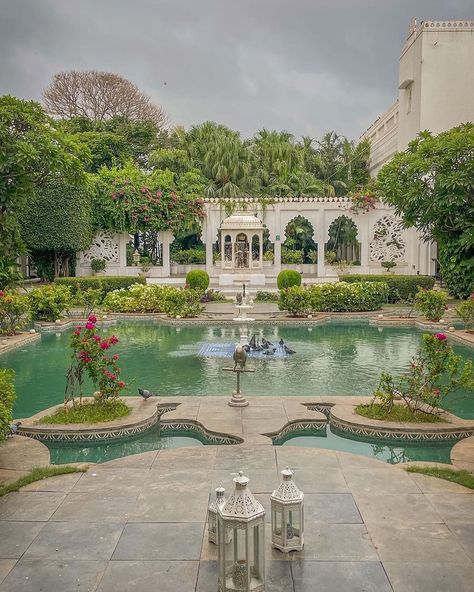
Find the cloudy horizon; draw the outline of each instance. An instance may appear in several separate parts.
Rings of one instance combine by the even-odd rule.
[[[394,2],[387,0],[219,0],[81,0],[0,0],[0,94],[10,94],[26,99],[41,100],[42,92],[55,73],[69,69],[110,71],[129,79],[165,109],[174,125],[190,126],[209,119],[239,130],[246,138],[262,128],[290,131],[296,136],[320,137],[326,131],[333,130],[355,139],[395,101],[397,96],[398,61],[412,15],[421,20],[474,18],[471,0],[401,0]]]

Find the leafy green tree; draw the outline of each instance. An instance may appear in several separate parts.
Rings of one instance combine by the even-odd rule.
[[[57,176],[61,176],[64,180],[75,184],[83,182],[84,176],[81,161],[83,154],[75,141],[57,128],[56,122],[47,116],[41,105],[33,101],[26,101],[10,96],[2,96],[0,100],[0,251],[2,258],[14,262],[17,256],[23,249],[18,216],[35,190]]]
[[[427,238],[438,242],[441,272],[451,294],[458,297],[467,297],[474,287],[474,124],[466,123],[435,136],[428,131],[423,131],[409,145],[405,152],[396,154],[380,171],[377,180],[378,189],[386,202],[394,207],[397,214],[402,217],[407,226],[415,227]]]
[[[91,208],[91,195],[88,188],[78,188],[55,180],[40,188],[29,198],[20,216],[22,229],[21,236],[41,276],[48,280],[58,276],[68,276],[70,271],[70,259],[73,259],[76,253],[89,247],[93,239]]]

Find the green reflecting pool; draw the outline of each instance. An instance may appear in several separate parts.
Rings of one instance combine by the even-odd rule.
[[[43,442],[49,447],[52,464],[65,464],[73,462],[84,462],[101,463],[127,456],[157,450],[174,448],[203,446],[205,442],[195,436],[180,435],[178,436],[172,435],[160,436],[158,429],[152,429],[139,436],[115,441],[110,443],[100,442],[94,444],[90,443],[86,445],[73,443],[72,444]]]
[[[301,435],[296,432],[283,440],[280,445],[285,445],[320,448],[352,453],[384,461],[391,464],[396,464],[411,461],[424,461],[444,463],[450,464],[450,452],[455,442],[437,443],[414,443],[379,441],[368,439],[349,439],[331,431],[328,425],[326,432]]]
[[[421,332],[407,328],[376,328],[365,322],[334,322],[326,325],[309,327],[295,326],[251,326],[250,335],[254,332],[276,344],[282,337],[297,354],[283,359],[251,359],[248,364],[256,369],[256,373],[243,376],[243,391],[250,395],[294,395],[317,396],[344,395],[369,395],[377,384],[381,369],[396,373],[404,371],[410,358],[419,347]],[[234,386],[234,376],[221,370],[229,365],[230,359],[215,357],[203,357],[198,355],[203,344],[238,342],[239,334],[238,327],[228,326],[175,327],[146,322],[121,322],[115,327],[106,328],[103,332],[109,334],[115,333],[121,339],[115,350],[120,356],[124,378],[131,385],[128,394],[136,394],[137,387],[144,387],[155,391],[164,396],[187,395],[196,396],[230,394]],[[65,381],[64,377],[69,361],[69,332],[54,334],[43,334],[41,341],[0,357],[0,366],[13,368],[17,371],[16,384],[18,396],[14,411],[15,417],[26,417],[62,401]],[[474,417],[474,396],[464,400],[458,397],[469,393],[459,393],[451,407],[454,412],[464,417]],[[474,351],[466,346],[454,345],[455,351],[467,359],[474,359]]]

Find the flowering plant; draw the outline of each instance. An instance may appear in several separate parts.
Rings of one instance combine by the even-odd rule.
[[[448,298],[447,293],[440,290],[427,290],[420,287],[415,297],[415,306],[429,321],[438,322],[442,317],[444,313]]]
[[[120,341],[115,335],[104,337],[98,334],[96,328],[97,318],[92,314],[84,326],[80,325],[75,328],[70,340],[72,351],[72,362],[66,376],[67,381],[65,395],[65,403],[70,401],[74,404],[77,391],[82,403],[82,387],[85,374],[90,378],[98,392],[96,396],[99,400],[105,400],[109,398],[119,396],[121,391],[126,387],[126,383],[120,379],[121,368],[117,364],[119,358],[117,354],[110,355],[109,350]]]
[[[460,318],[463,322],[467,331],[471,330],[474,326],[474,294],[471,294],[469,298],[461,303],[460,305],[455,308],[456,316]]]
[[[455,354],[444,333],[437,333],[436,335],[424,334],[422,338],[422,343],[418,352],[411,360],[408,372],[397,378],[386,372],[382,372],[379,384],[374,394],[374,402],[381,404],[389,413],[395,403],[395,399],[401,399],[412,413],[423,411],[429,413],[436,412],[449,395],[455,390],[464,388],[473,390],[474,386],[474,375],[471,361],[463,361],[461,357]]]
[[[7,335],[15,335],[17,331],[25,325],[29,318],[29,302],[27,297],[16,292],[6,292],[0,291],[0,333],[3,333]]]
[[[367,213],[371,210],[374,209],[378,201],[378,199],[374,192],[370,190],[367,190],[363,192],[356,192],[350,195],[351,203],[349,209],[352,213],[356,214],[363,213]]]

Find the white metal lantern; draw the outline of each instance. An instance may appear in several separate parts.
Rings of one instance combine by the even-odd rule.
[[[225,503],[225,496],[224,498],[225,490],[223,487],[218,487],[215,491],[216,497],[211,503],[208,508],[208,541],[217,544],[217,508]]]
[[[222,506],[218,506],[218,592],[263,592],[265,588],[265,556],[264,543],[265,525],[264,520],[265,512],[263,507],[248,489],[249,478],[241,472],[233,479],[235,485],[235,490]]]
[[[293,472],[288,467],[281,472],[283,480],[277,489],[271,494],[272,546],[286,553],[293,550],[302,551],[304,544],[304,495],[292,480]]]

